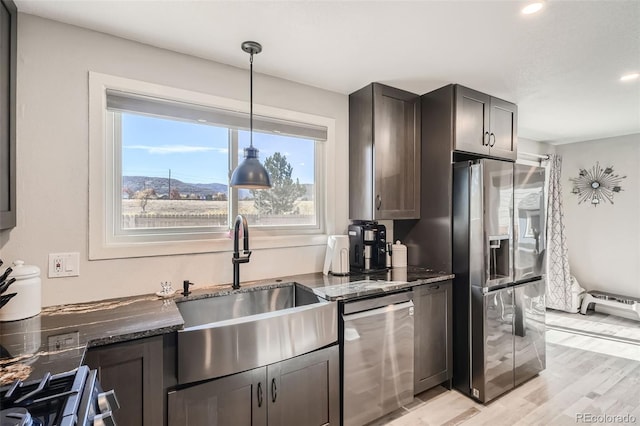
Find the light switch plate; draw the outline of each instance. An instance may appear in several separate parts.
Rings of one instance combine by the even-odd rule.
[[[75,276],[79,276],[79,252],[70,252],[68,253],[53,253],[49,254],[48,265],[48,277],[51,278]]]

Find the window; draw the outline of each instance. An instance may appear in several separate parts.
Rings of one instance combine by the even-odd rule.
[[[274,236],[322,236],[325,231],[324,150],[331,120],[272,108],[265,114],[254,114],[253,145],[260,150],[260,159],[271,174],[274,187],[269,190],[252,190],[229,188],[228,183],[231,172],[243,158],[243,149],[249,145],[248,113],[237,111],[246,105],[230,100],[92,73],[90,77],[90,109],[92,141],[90,183],[91,200],[90,217],[90,258],[102,258],[130,256],[132,250],[146,255],[225,250],[228,245],[229,229],[238,213],[244,215],[250,224],[252,238]],[[184,244],[207,240],[208,246]],[[101,214],[95,213],[101,200],[105,201]],[[101,145],[104,150],[94,150],[95,145]]]

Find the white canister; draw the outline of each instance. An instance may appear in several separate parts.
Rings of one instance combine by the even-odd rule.
[[[398,239],[392,247],[392,254],[391,258],[392,264],[392,268],[407,267],[407,246],[402,244]]]
[[[40,270],[37,266],[29,265],[25,265],[21,259],[14,262],[13,270],[8,278],[16,278],[16,282],[12,283],[4,294],[17,293],[5,306],[0,309],[0,321],[12,321],[19,320],[35,316],[41,312],[41,287]]]

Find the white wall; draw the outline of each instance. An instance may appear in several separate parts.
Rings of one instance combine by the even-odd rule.
[[[564,214],[567,235],[571,273],[576,276],[581,286],[589,290],[600,290],[640,298],[640,134],[624,136],[556,146],[556,152],[563,157],[562,179]],[[622,182],[622,192],[614,195],[614,205],[605,203],[595,207],[585,203],[578,205],[577,195],[571,193],[573,186],[569,179],[577,177],[580,168],[591,169],[597,162],[604,167],[613,166],[615,173],[628,176]]]
[[[547,155],[545,154],[555,153],[556,150],[554,146],[546,143],[523,138],[519,137],[518,140],[518,160],[536,161],[538,157],[526,155],[525,153],[530,154]]]
[[[556,152],[555,146],[542,142],[535,141],[530,139],[518,138],[518,159],[522,158],[529,160],[533,158],[524,154],[526,153],[531,154],[545,155]]]
[[[231,253],[219,253],[96,261],[88,261],[88,74],[90,70],[219,96],[248,101],[248,71],[20,13],[18,34],[17,179],[17,228],[0,233],[0,255],[7,263],[17,259],[39,266],[42,272],[44,306],[155,292],[160,289],[160,281],[170,280],[179,288],[183,280],[188,279],[199,285],[226,283],[232,280]],[[328,195],[336,200],[336,222],[329,225],[330,232],[346,233],[348,221],[348,187],[339,183],[348,180],[348,100],[347,96],[256,73],[254,83],[255,103],[334,118],[336,122],[336,158],[326,159],[336,164],[337,192]],[[259,279],[321,270],[325,246],[256,250],[250,262],[241,267],[241,280]],[[46,279],[47,253],[80,251],[80,277]]]

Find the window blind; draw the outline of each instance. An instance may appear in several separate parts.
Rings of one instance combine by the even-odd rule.
[[[142,114],[183,120],[245,130],[249,130],[249,114],[241,112],[177,101],[158,98],[107,89],[107,110]],[[254,114],[253,121],[253,131],[270,133],[320,141],[327,141],[327,127],[272,118]]]

